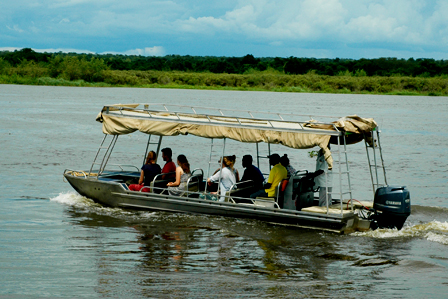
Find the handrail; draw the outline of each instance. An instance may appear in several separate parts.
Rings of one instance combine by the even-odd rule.
[[[297,170],[294,174],[294,176],[296,176],[300,175],[305,174],[305,175],[309,173],[310,172],[306,169],[302,169],[304,170]]]
[[[257,113],[267,115],[274,115],[279,117],[279,120],[282,120],[282,116],[286,116],[297,117],[295,116],[307,117],[314,120],[314,117],[331,118],[338,118],[336,119],[342,118],[341,116],[327,115],[311,115],[307,114],[285,113],[270,112],[253,110],[252,111],[248,110],[230,109],[210,107],[200,107],[185,105],[168,104],[160,103],[147,103],[143,104],[145,108],[144,110],[149,110],[149,106],[162,106],[165,108],[164,112],[172,112],[167,107],[187,108],[192,110],[195,114],[203,114],[195,111],[201,109],[206,110],[210,110],[220,112],[220,116],[227,116],[222,112],[231,112],[246,113],[254,119],[253,114]],[[112,107],[115,109],[136,109],[129,107],[120,107],[109,105],[105,107]],[[180,111],[176,112],[184,113]]]
[[[188,187],[192,179],[196,179],[198,184],[199,184],[199,181],[200,175],[194,175],[192,174],[187,180],[187,190],[188,188]]]
[[[156,180],[157,181],[159,177],[166,175],[169,175],[177,173],[174,171],[175,172],[162,173],[158,174],[153,178],[152,182],[154,185]]]
[[[159,189],[163,191],[168,190],[168,188],[164,187],[156,187],[155,184],[156,181],[161,181],[156,179],[162,175],[173,174],[176,172],[170,172],[168,173],[162,173],[155,176],[151,182],[151,185],[149,186],[144,185],[138,192],[142,192],[143,189],[146,188],[150,189],[152,194],[153,192],[154,194],[153,190],[156,189],[158,190]],[[194,174],[188,178],[187,183],[187,188],[185,191],[185,193],[190,193],[192,192],[188,190],[190,183],[197,183],[199,187],[200,182],[199,179],[201,175],[197,174]],[[192,179],[197,179],[197,182],[191,182]],[[203,173],[202,169],[198,168],[193,171],[194,172],[195,170],[199,170]]]
[[[255,201],[259,201],[269,203],[273,203],[274,205],[277,209],[281,209],[277,202],[269,200],[259,199],[255,199],[239,197],[233,197],[229,195],[224,195],[222,196],[226,198],[230,201],[227,201],[237,205],[241,203],[236,203],[234,199],[242,199],[249,200],[253,203],[251,204],[257,205]],[[195,195],[200,195],[204,194],[203,191],[189,191],[187,188],[184,193],[188,195],[197,194]],[[168,188],[143,186],[140,190],[140,191],[134,191],[137,192],[142,192],[142,191],[141,190],[145,188],[151,188],[151,190],[155,189],[156,190],[163,190],[161,191],[168,190],[166,189]],[[146,193],[147,192],[143,192],[144,193]],[[197,177],[199,176],[194,176]]]
[[[193,176],[196,171],[200,171],[202,176],[204,176],[204,172],[203,169],[199,168],[194,169],[191,173],[192,175]]]
[[[123,167],[132,167],[134,168],[138,170],[136,171],[140,171],[140,170],[137,166],[128,164],[108,164],[111,166],[117,166],[122,170],[120,171],[124,171]],[[105,170],[104,168],[103,170]]]
[[[85,171],[81,170],[75,170],[69,169],[65,169],[63,174],[66,174],[68,172],[72,172],[71,175],[76,176],[74,173],[76,172],[77,173],[81,173],[83,174],[85,179],[87,179],[87,175]]]
[[[229,195],[234,189],[238,189],[238,185],[245,183],[252,182],[254,181],[250,180],[246,180],[248,181],[243,181],[237,182],[231,186],[229,190],[226,192],[229,192]]]

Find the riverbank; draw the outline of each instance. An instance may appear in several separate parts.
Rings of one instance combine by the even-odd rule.
[[[410,77],[400,76],[386,77],[376,76],[372,77],[349,73],[342,75],[335,76],[319,75],[313,72],[303,75],[289,75],[274,70],[262,71],[255,71],[244,74],[225,74],[184,72],[176,71],[136,71],[102,70],[98,71],[91,82],[75,76],[64,76],[52,77],[50,73],[41,68],[40,70],[28,71],[17,69],[8,73],[0,75],[0,84],[15,84],[61,86],[106,87],[130,87],[153,88],[190,89],[262,91],[283,92],[329,93],[360,94],[409,95],[448,96],[448,77],[443,76],[435,77]]]

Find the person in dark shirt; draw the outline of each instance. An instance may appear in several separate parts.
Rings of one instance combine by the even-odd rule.
[[[296,170],[290,165],[290,161],[286,154],[284,154],[280,159],[280,163],[286,168],[288,175],[288,177],[294,176],[296,172]]]
[[[263,174],[261,172],[256,166],[251,163],[253,163],[253,159],[251,155],[244,155],[242,161],[242,166],[245,168],[243,176],[241,180],[242,182],[250,180],[254,182],[254,190],[258,190],[262,188],[264,180]]]
[[[150,186],[151,183],[155,176],[161,173],[161,169],[159,165],[157,164],[156,163],[156,154],[154,151],[150,151],[148,154],[145,164],[143,165],[141,169],[141,173],[138,184],[132,184],[128,187],[131,191],[135,191],[150,192],[150,188],[142,188],[145,186]]]

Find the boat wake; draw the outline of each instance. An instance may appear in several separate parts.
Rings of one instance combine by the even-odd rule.
[[[92,213],[104,216],[111,216],[121,218],[136,218],[140,219],[145,218],[152,218],[156,214],[155,212],[137,211],[129,211],[118,208],[105,207],[100,204],[96,203],[92,200],[86,197],[82,196],[75,192],[64,192],[53,198],[50,198],[50,201],[58,203],[76,208],[77,212]]]
[[[96,207],[100,207],[101,205],[95,203],[91,200],[87,198],[82,196],[75,192],[65,192],[61,193],[57,196],[53,198],[50,198],[50,201],[57,202],[65,205],[72,206],[80,208]]]
[[[367,237],[386,239],[391,238],[420,238],[425,239],[429,241],[439,243],[444,245],[448,245],[448,222],[441,222],[436,220],[426,223],[413,225],[404,227],[400,230],[394,229],[378,229],[373,231],[363,232],[357,232],[352,235]]]
[[[382,239],[405,238],[419,238],[444,245],[448,245],[448,221],[443,222],[434,220],[429,222],[416,224],[415,225],[409,224],[400,230],[394,229],[378,229],[373,231],[361,232],[356,232],[351,235],[356,236]],[[153,219],[158,217],[156,212],[138,211],[130,211],[117,208],[105,207],[75,192],[64,192],[53,198],[50,198],[50,201],[55,202],[75,208],[78,213],[92,213],[103,216],[110,216],[124,220],[137,219],[141,220],[145,218]]]

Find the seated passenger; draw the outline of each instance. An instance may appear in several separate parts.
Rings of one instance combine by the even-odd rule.
[[[156,159],[156,154],[154,151],[150,151],[148,154],[145,164],[141,167],[141,172],[138,184],[132,184],[128,187],[131,191],[135,191],[150,192],[150,188],[142,188],[145,186],[150,186],[150,185],[153,180],[155,176],[161,173],[161,169],[159,165],[155,163]]]
[[[191,177],[190,165],[187,159],[184,154],[183,156],[182,154],[177,157],[177,164],[179,165],[176,169],[176,179],[174,182],[170,182],[167,184],[168,190],[169,195],[183,196],[188,187],[187,184],[188,179]]]
[[[251,192],[254,192],[261,189],[263,185],[264,179],[264,177],[259,168],[252,164],[253,163],[253,159],[251,155],[244,155],[242,161],[242,165],[245,169],[241,181],[253,181],[254,183],[254,190]]]
[[[176,175],[174,172],[176,171],[176,166],[175,164],[172,160],[172,152],[171,148],[165,148],[161,150],[163,160],[166,162],[163,168],[161,173],[170,173],[172,174],[164,175],[162,176],[162,180],[168,179],[173,180],[175,179]]]
[[[290,164],[289,157],[288,159],[287,154],[285,154],[280,158],[280,162],[286,169],[288,174],[286,175],[289,177],[293,176],[296,172],[296,171]]]
[[[234,165],[236,161],[236,156],[234,155],[230,156],[226,156],[228,160],[228,166],[233,172],[235,176],[236,180],[236,182],[239,182],[239,174],[238,170],[234,167]]]
[[[230,189],[236,182],[236,178],[235,173],[230,167],[230,165],[233,165],[228,156],[225,156],[223,159],[222,168],[212,176],[206,180],[209,185],[215,182],[219,182],[219,188],[221,196],[219,200],[220,201],[225,201],[225,196],[226,192],[230,190]]]
[[[273,154],[269,156],[269,161],[270,165],[275,166],[271,170],[268,179],[267,184],[265,184],[264,188],[250,195],[250,198],[263,197],[275,197],[276,189],[278,185],[282,180],[287,178],[287,171],[285,167],[280,163],[280,156],[277,154]]]

